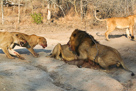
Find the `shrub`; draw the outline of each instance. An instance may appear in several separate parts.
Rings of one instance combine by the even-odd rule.
[[[43,23],[42,19],[43,21],[43,18],[40,13],[33,13],[35,14],[31,14],[32,20],[33,18],[34,23],[39,24]]]

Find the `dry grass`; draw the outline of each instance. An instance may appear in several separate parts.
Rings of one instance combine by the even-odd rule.
[[[125,16],[124,11],[126,7],[123,2],[115,0],[112,1],[108,0],[101,1],[97,0],[95,2],[91,2],[94,0],[88,0],[87,5],[87,9],[86,14],[83,20],[81,19],[80,4],[80,0],[77,0],[76,5],[78,6],[76,6],[78,14],[75,11],[74,5],[69,3],[62,3],[62,7],[66,15],[66,16],[63,17],[63,15],[62,10],[58,7],[54,5],[51,6],[52,15],[52,19],[58,24],[64,24],[69,26],[76,27],[83,24],[88,27],[91,26],[91,28],[96,27],[94,26],[98,26],[100,27],[105,26],[105,23],[96,21],[96,20],[93,15],[95,9],[99,9],[100,11],[101,12],[97,14],[99,18],[105,18],[119,16]],[[44,24],[47,23],[47,18],[46,20],[47,14],[47,2],[46,2],[42,0],[33,0],[31,3],[30,0],[26,0],[26,2],[23,1],[25,0],[21,0],[21,4],[22,3],[25,5],[20,8],[21,16],[20,24],[33,24],[32,19],[30,15],[30,14],[35,13],[41,13],[43,18],[43,22]],[[18,7],[16,6],[14,7],[4,7],[4,12],[5,24],[15,24],[17,23],[18,11]],[[128,15],[132,13],[136,14],[136,12],[134,4],[136,2],[134,2],[132,6],[128,5],[128,8],[131,10],[133,6],[133,11],[129,11],[128,14]],[[0,18],[1,16],[2,15],[0,11]],[[113,3],[111,3],[115,1],[117,2]],[[15,0],[16,2],[18,1],[16,0]],[[65,2],[67,1],[65,0],[64,0]],[[121,15],[118,14],[122,13],[121,14]],[[1,19],[0,22],[1,24]],[[33,10],[32,8],[33,6]]]

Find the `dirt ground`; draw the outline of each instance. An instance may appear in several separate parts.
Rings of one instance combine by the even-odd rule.
[[[38,58],[34,58],[27,49],[20,47],[16,47],[15,50],[25,57],[25,60],[21,60],[17,58],[13,59],[8,59],[2,51],[0,48],[0,91],[136,91],[136,76],[132,77],[131,78],[130,72],[125,71],[121,68],[117,68],[115,67],[111,68],[109,73],[100,70],[96,70],[84,68],[78,68],[75,66],[66,64],[63,62],[52,58],[48,58],[45,56],[49,55],[52,50],[57,43],[65,44],[67,43],[72,32],[76,28],[84,30],[90,34],[94,36],[94,38],[100,42],[100,43],[117,49],[120,53],[127,67],[136,74],[136,41],[130,41],[132,40],[126,38],[125,34],[125,30],[117,30],[113,31],[110,35],[110,41],[106,41],[104,36],[97,36],[96,33],[103,35],[106,30],[106,28],[97,28],[93,27],[93,28],[88,26],[86,27],[81,24],[74,25],[70,24],[68,25],[56,23],[49,23],[51,24],[34,25],[36,24],[28,25],[22,25],[18,26],[14,25],[0,25],[0,31],[5,31],[14,32],[12,31],[22,32],[28,34],[34,34],[45,37],[47,39],[48,47],[44,49],[42,49],[42,47],[38,45],[35,47],[35,51],[41,56]],[[135,35],[136,37],[136,33],[135,31]]]

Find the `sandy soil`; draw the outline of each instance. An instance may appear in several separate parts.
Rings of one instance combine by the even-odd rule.
[[[3,31],[7,31],[11,32],[14,31],[21,32],[29,34],[34,34],[45,37],[46,38],[48,43],[48,47],[44,49],[42,49],[42,47],[38,45],[35,47],[35,51],[41,56],[38,58],[34,58],[29,52],[27,49],[20,47],[16,47],[15,50],[25,57],[25,60],[21,60],[17,58],[13,59],[8,59],[2,51],[0,48],[0,91],[135,91],[136,89],[136,76],[132,77],[131,78],[130,72],[128,72],[120,68],[113,67],[109,73],[107,73],[103,71],[84,68],[77,68],[76,66],[65,64],[64,62],[50,58],[45,57],[50,54],[50,53],[53,48],[57,43],[66,44],[72,32],[75,28],[77,28],[85,30],[90,34],[102,44],[110,46],[117,49],[121,54],[126,66],[136,74],[136,41],[132,41],[124,36],[125,34],[125,30],[117,30],[111,33],[110,37],[111,41],[106,41],[104,37],[97,36],[96,33],[98,33],[104,35],[104,33],[106,29],[104,28],[93,28],[93,29],[89,27],[85,28],[81,26],[77,26],[67,25],[66,27],[64,23],[64,25],[54,24],[44,24],[42,25],[24,25],[16,28],[14,25],[10,25],[0,26],[0,30]]]

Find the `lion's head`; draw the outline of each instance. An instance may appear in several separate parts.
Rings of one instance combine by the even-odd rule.
[[[70,39],[68,43],[69,47],[70,45],[71,50],[76,52],[78,56],[79,54],[78,49],[79,51],[79,47],[83,42],[87,41],[88,42],[90,46],[92,46],[96,43],[98,43],[98,41],[96,41],[92,35],[90,35],[84,31],[77,29],[75,29],[72,34],[71,33]]]
[[[43,37],[39,37],[38,44],[42,46],[43,48],[47,47],[47,42],[45,38]]]
[[[15,44],[16,43],[20,45],[18,46],[27,47],[29,48],[30,46],[28,42],[27,42],[22,34],[18,33],[13,36]]]

